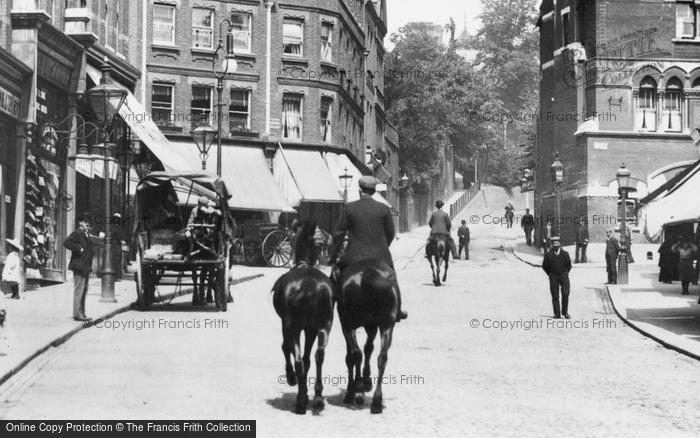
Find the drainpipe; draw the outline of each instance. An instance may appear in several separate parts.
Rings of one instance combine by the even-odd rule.
[[[266,86],[265,109],[265,128],[264,137],[270,137],[271,100],[271,77],[272,73],[271,64],[271,46],[272,30],[271,32],[272,24],[272,10],[273,2],[269,0],[265,1],[266,13]]]
[[[148,32],[148,3],[150,2],[143,1],[142,6],[142,24],[141,28],[143,33],[142,38],[141,69],[142,74],[141,95],[141,103],[145,108],[146,103],[147,89],[147,54],[148,46],[147,42]]]

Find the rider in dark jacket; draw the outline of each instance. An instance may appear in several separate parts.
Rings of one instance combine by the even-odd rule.
[[[359,181],[361,191],[359,200],[347,204],[336,226],[330,258],[331,264],[336,264],[341,271],[344,267],[369,259],[377,259],[385,262],[394,270],[393,262],[389,247],[395,236],[395,231],[391,211],[387,206],[372,199],[378,181],[372,176],[363,176]],[[406,318],[406,313],[401,310],[401,300],[400,293],[397,288],[398,298],[398,312],[397,321]],[[349,243],[341,259],[338,262],[338,256],[344,242],[347,233],[349,236]]]

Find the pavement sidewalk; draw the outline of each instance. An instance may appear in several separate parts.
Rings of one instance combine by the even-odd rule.
[[[101,302],[101,279],[91,277],[86,302],[86,313],[93,321],[84,324],[73,320],[72,315],[73,285],[72,281],[27,291],[17,300],[8,299],[9,295],[0,296],[0,308],[7,310],[7,318],[4,328],[0,328],[0,385],[33,359],[52,347],[58,346],[83,329],[121,313],[131,310],[131,306],[136,300],[136,288],[134,282],[125,280],[115,283],[115,293],[116,303]],[[264,268],[233,265],[233,284],[259,277]],[[173,286],[159,288],[160,299],[169,300],[176,293]]]
[[[629,285],[607,285],[607,289],[616,312],[625,322],[638,331],[660,343],[666,347],[700,360],[700,306],[698,302],[700,286],[690,285],[690,295],[685,296],[681,295],[681,286],[678,281],[671,284],[658,283],[658,269],[634,266],[629,272]]]

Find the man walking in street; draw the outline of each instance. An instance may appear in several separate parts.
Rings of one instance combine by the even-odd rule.
[[[333,244],[331,248],[330,263],[337,268],[339,274],[346,267],[364,260],[378,260],[386,263],[393,271],[394,267],[389,247],[395,236],[395,231],[391,212],[388,207],[372,199],[378,180],[371,176],[364,176],[359,179],[360,199],[347,204],[337,224],[333,237]],[[400,292],[397,287],[397,323],[408,316],[402,309],[402,302]],[[346,235],[349,234],[349,243],[342,257],[338,260]]]
[[[93,256],[93,252],[92,243],[89,232],[90,228],[90,216],[86,213],[78,218],[79,228],[74,231],[68,236],[64,242],[64,247],[71,251],[71,257],[68,268],[73,271],[74,281],[73,314],[74,321],[88,321],[89,319],[85,314],[85,302],[88,286]]]
[[[470,231],[466,224],[466,220],[461,220],[461,226],[458,231],[459,248],[458,249],[458,258],[461,258],[461,255],[463,248],[465,252],[465,260],[469,260],[469,249],[470,235]]]
[[[552,243],[553,229],[551,219],[548,219],[546,223],[543,227],[542,237],[544,254],[548,252],[552,249]]]
[[[532,246],[532,232],[534,228],[534,217],[530,213],[530,209],[526,208],[525,214],[521,220],[521,226],[525,232],[526,242],[527,246]]]
[[[428,242],[429,244],[431,237],[441,235],[446,237],[453,259],[457,259],[458,257],[455,243],[450,234],[451,222],[449,215],[441,209],[444,205],[443,201],[439,200],[434,204],[437,210],[432,213],[428,223],[431,228],[430,235]],[[426,244],[425,258],[429,258],[427,251],[428,245]]]
[[[552,250],[546,253],[542,264],[542,268],[548,276],[554,314],[554,318],[558,319],[562,317],[570,319],[568,311],[568,305],[570,290],[570,283],[568,275],[572,267],[569,254],[561,248],[560,239],[557,235],[552,238]],[[561,291],[561,309],[559,296]]]
[[[580,221],[577,229],[576,236],[576,242],[575,259],[574,263],[587,263],[587,258],[586,253],[589,236],[587,228],[584,222],[584,218],[580,218]]]
[[[606,247],[605,256],[607,273],[608,279],[606,284],[617,284],[617,260],[620,249],[619,241],[614,236],[612,230],[606,230]]]

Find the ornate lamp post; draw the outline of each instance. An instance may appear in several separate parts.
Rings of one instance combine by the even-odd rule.
[[[564,178],[564,167],[562,163],[559,159],[559,153],[558,150],[555,154],[555,160],[550,168],[551,172],[552,180],[555,186],[556,209],[555,214],[555,228],[556,235],[560,235],[561,230],[559,225],[560,221],[561,209],[561,186],[563,182]]]
[[[634,190],[631,186],[630,188],[631,171],[625,167],[624,162],[616,173],[616,177],[618,184],[619,194],[621,201],[621,215],[622,219],[620,227],[620,246],[621,250],[619,255],[618,266],[618,271],[617,284],[628,284],[628,256],[629,242],[627,232],[627,217],[626,213],[627,193]]]
[[[222,174],[222,108],[223,78],[230,72],[234,73],[237,69],[237,65],[233,51],[234,44],[232,32],[232,22],[227,18],[222,18],[219,24],[219,42],[215,52],[215,55],[212,61],[212,69],[217,79],[217,174],[220,178]],[[222,35],[226,34],[226,44],[224,44]],[[226,25],[226,29],[224,34],[224,25]]]
[[[214,138],[217,134],[217,131],[210,125],[204,125],[196,128],[190,132],[191,135],[198,149],[202,163],[202,170],[206,170],[206,164],[210,148],[211,148]],[[220,157],[220,149],[219,151],[219,159]],[[220,146],[220,140],[219,142],[219,148]],[[219,170],[219,176],[220,174],[220,168]]]
[[[340,181],[344,188],[344,203],[347,203],[348,197],[348,187],[351,183],[353,177],[351,173],[350,175],[348,172],[347,166],[344,170],[344,174],[339,176]]]
[[[115,271],[114,260],[112,256],[111,221],[111,199],[110,156],[111,150],[115,145],[109,142],[109,136],[107,129],[114,120],[127,95],[127,91],[115,85],[111,78],[111,69],[106,60],[102,67],[102,76],[99,84],[87,91],[88,100],[99,121],[103,123],[101,136],[103,142],[96,147],[103,149],[105,212],[105,225],[104,266],[101,281],[101,302],[116,302],[114,294]]]

